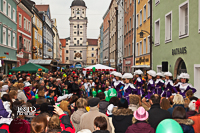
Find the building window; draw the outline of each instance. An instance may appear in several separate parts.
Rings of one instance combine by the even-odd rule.
[[[140,0],[138,0],[138,5],[140,2]]]
[[[160,2],[160,0],[155,0],[155,5],[158,5]]]
[[[13,21],[16,22],[16,13],[14,8],[13,11]]]
[[[155,21],[155,45],[159,45],[160,43],[160,19],[159,19]]]
[[[131,54],[131,47],[129,43],[129,57]]]
[[[150,47],[151,45],[150,40],[150,36],[148,36],[148,40],[147,44],[148,42],[147,48],[147,52],[150,53]]]
[[[94,48],[91,49],[94,50]]]
[[[199,23],[198,21],[199,27],[199,34],[200,32],[200,0],[199,1],[199,11],[198,9],[199,13],[198,14],[199,18],[198,16],[199,20],[198,19]]]
[[[82,40],[82,38],[79,39]]]
[[[140,41],[140,55],[142,55],[142,41]]]
[[[144,7],[144,14],[143,12],[144,16],[143,20],[145,23],[146,19],[146,4]]]
[[[138,25],[139,18],[139,14],[137,14],[136,21],[136,28],[140,27]]]
[[[82,32],[79,33],[82,34]]]
[[[91,57],[94,57],[94,54],[92,52]]]
[[[5,46],[7,42],[6,41],[7,35],[6,30],[7,30],[4,26],[3,29],[3,43]]]
[[[167,14],[165,16],[165,43],[172,41],[172,12],[171,12]]]
[[[92,64],[94,64],[94,60],[91,60]]]
[[[79,27],[82,28],[82,26]]]
[[[139,56],[139,43],[137,43],[136,46],[136,56]]]
[[[2,10],[2,6],[1,8],[2,4],[2,0],[0,0],[0,11]]]
[[[82,46],[82,44],[79,45]]]
[[[24,30],[26,30],[26,18],[24,18]]]
[[[12,5],[8,4],[8,17],[11,18],[11,6]]]
[[[66,50],[66,53],[68,53],[68,50]]]
[[[140,27],[142,24],[142,9],[140,12]]]
[[[66,57],[66,60],[68,60],[68,57]]]
[[[187,0],[186,2],[180,5],[179,8],[179,38],[181,38],[189,36],[189,24],[188,26],[189,22],[189,18],[188,20],[189,16],[189,12],[188,7],[190,6],[188,6],[189,4]]]
[[[19,27],[22,27],[22,16],[23,15],[19,14]]]
[[[148,18],[150,18],[150,14],[151,8],[150,0],[148,2]]]
[[[13,48],[15,48],[15,44],[16,46],[15,42],[16,44],[15,33],[13,33],[13,41],[12,39],[13,43]]]
[[[79,28],[79,24],[78,23],[77,28]]]
[[[73,52],[76,53],[76,51]]]
[[[8,15],[7,14],[7,4],[6,0],[3,0],[3,10],[4,14]]]
[[[143,54],[146,54],[146,38],[144,38],[143,43]]]
[[[76,28],[76,26],[73,27]]]
[[[132,27],[132,25],[131,27],[132,22],[130,17],[130,31]]]
[[[73,33],[76,34],[76,32]]]
[[[11,47],[11,32],[12,31],[8,30],[8,46]]]
[[[76,38],[73,39],[76,40]]]
[[[82,51],[79,52],[82,53]]]
[[[76,44],[73,45],[76,46]]]

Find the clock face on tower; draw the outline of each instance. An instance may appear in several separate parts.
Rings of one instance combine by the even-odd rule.
[[[81,14],[80,13],[79,7],[76,11],[77,14]]]

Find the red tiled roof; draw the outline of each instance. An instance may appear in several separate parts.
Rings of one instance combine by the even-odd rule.
[[[60,41],[62,45],[62,47],[65,47],[66,45],[66,39],[60,39]]]
[[[87,39],[88,45],[97,46],[98,46],[98,39]]]
[[[38,10],[39,11],[47,11],[49,7],[49,5],[35,5],[35,6]]]

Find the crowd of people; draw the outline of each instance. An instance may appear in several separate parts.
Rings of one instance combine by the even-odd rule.
[[[159,132],[166,133],[179,133],[178,130],[184,133],[200,133],[200,98],[193,96],[197,90],[190,84],[188,83],[190,76],[186,73],[181,73],[177,79],[173,79],[171,72],[160,73],[150,70],[144,73],[140,70],[136,70],[133,74],[129,73],[111,72],[89,72],[83,73],[83,70],[73,69],[67,69],[67,70],[45,73],[40,70],[36,73],[31,73],[22,71],[17,73],[14,72],[7,75],[0,74],[0,133],[93,133],[152,133]],[[163,120],[167,120],[178,123],[178,126],[162,124]]]

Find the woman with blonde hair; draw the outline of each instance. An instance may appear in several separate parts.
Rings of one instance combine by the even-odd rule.
[[[76,132],[80,131],[80,120],[82,115],[87,112],[85,108],[86,108],[87,104],[87,100],[83,98],[79,98],[76,102],[76,107],[77,105],[78,110],[74,112],[71,116],[71,120],[76,130]]]
[[[70,116],[71,115],[71,111],[69,109],[69,102],[67,101],[63,101],[61,102],[59,107],[63,110],[65,114]]]
[[[27,102],[27,98],[24,92],[23,93],[24,85],[23,83],[18,83],[17,88],[18,86],[18,91],[17,98],[19,101],[23,101],[22,100],[26,103]]]
[[[168,110],[172,116],[173,111],[175,107],[179,106],[183,107],[186,111],[187,113],[188,109],[184,107],[185,102],[184,101],[183,96],[179,94],[177,94],[174,96],[173,103],[173,107],[168,109]]]

